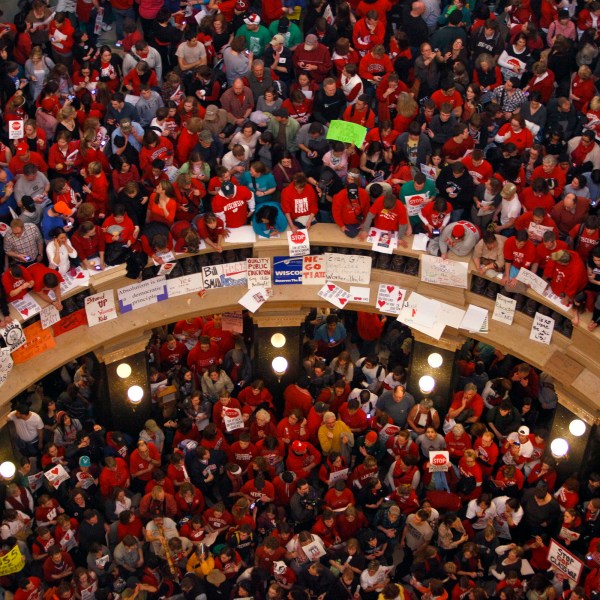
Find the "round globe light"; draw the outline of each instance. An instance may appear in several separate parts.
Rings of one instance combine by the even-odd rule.
[[[427,360],[430,367],[435,368],[439,368],[443,363],[443,358],[440,353],[436,353],[434,352],[429,355]]]
[[[288,360],[281,356],[276,356],[272,361],[272,367],[275,374],[280,376],[284,374],[287,370],[288,366]]]
[[[579,419],[575,419],[570,422],[569,426],[569,430],[572,435],[578,437],[583,436],[586,430],[586,426],[585,422]]]
[[[272,335],[271,340],[271,344],[276,348],[281,348],[285,345],[286,341],[286,337],[282,334],[280,333],[276,333]]]
[[[552,441],[550,446],[552,455],[556,458],[562,458],[568,453],[569,447],[568,443],[565,439],[561,438],[557,438]]]
[[[117,366],[116,372],[119,377],[124,379],[129,377],[132,373],[132,369],[130,365],[126,363],[122,363]]]
[[[143,398],[144,392],[142,387],[135,385],[128,388],[127,395],[131,403],[135,404],[139,404]]]
[[[435,385],[435,381],[433,377],[427,375],[419,378],[419,387],[420,391],[424,394],[429,394],[434,389]]]
[[[12,478],[15,474],[16,468],[13,462],[9,461],[6,461],[0,464],[0,476],[7,480]]]

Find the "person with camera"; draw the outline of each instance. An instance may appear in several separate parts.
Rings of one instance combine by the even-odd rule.
[[[293,523],[294,521],[297,532],[304,529],[310,529],[314,523],[318,510],[320,501],[316,489],[309,485],[307,479],[299,479],[297,486],[296,491],[291,498],[290,503],[290,509]]]

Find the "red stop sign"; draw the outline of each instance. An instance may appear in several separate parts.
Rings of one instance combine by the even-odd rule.
[[[443,466],[446,462],[446,458],[444,455],[438,454],[439,455],[435,455],[431,461],[433,465],[438,466]]]
[[[295,232],[297,233],[294,233],[290,236],[293,243],[300,244],[302,243],[306,240],[306,236],[303,232],[299,231]]]

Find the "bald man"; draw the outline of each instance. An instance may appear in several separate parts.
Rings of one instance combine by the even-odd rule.
[[[403,24],[403,28],[407,35],[409,40],[410,46],[414,48],[418,48],[424,42],[428,41],[429,37],[429,28],[423,17],[426,10],[426,4],[420,0],[416,0],[410,6],[410,10],[404,15]]]

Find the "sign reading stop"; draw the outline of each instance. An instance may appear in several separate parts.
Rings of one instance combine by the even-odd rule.
[[[442,471],[447,472],[450,464],[449,453],[448,451],[429,451],[429,471],[431,472]]]
[[[9,139],[14,139],[18,140],[24,137],[24,120],[10,120],[9,123]]]

